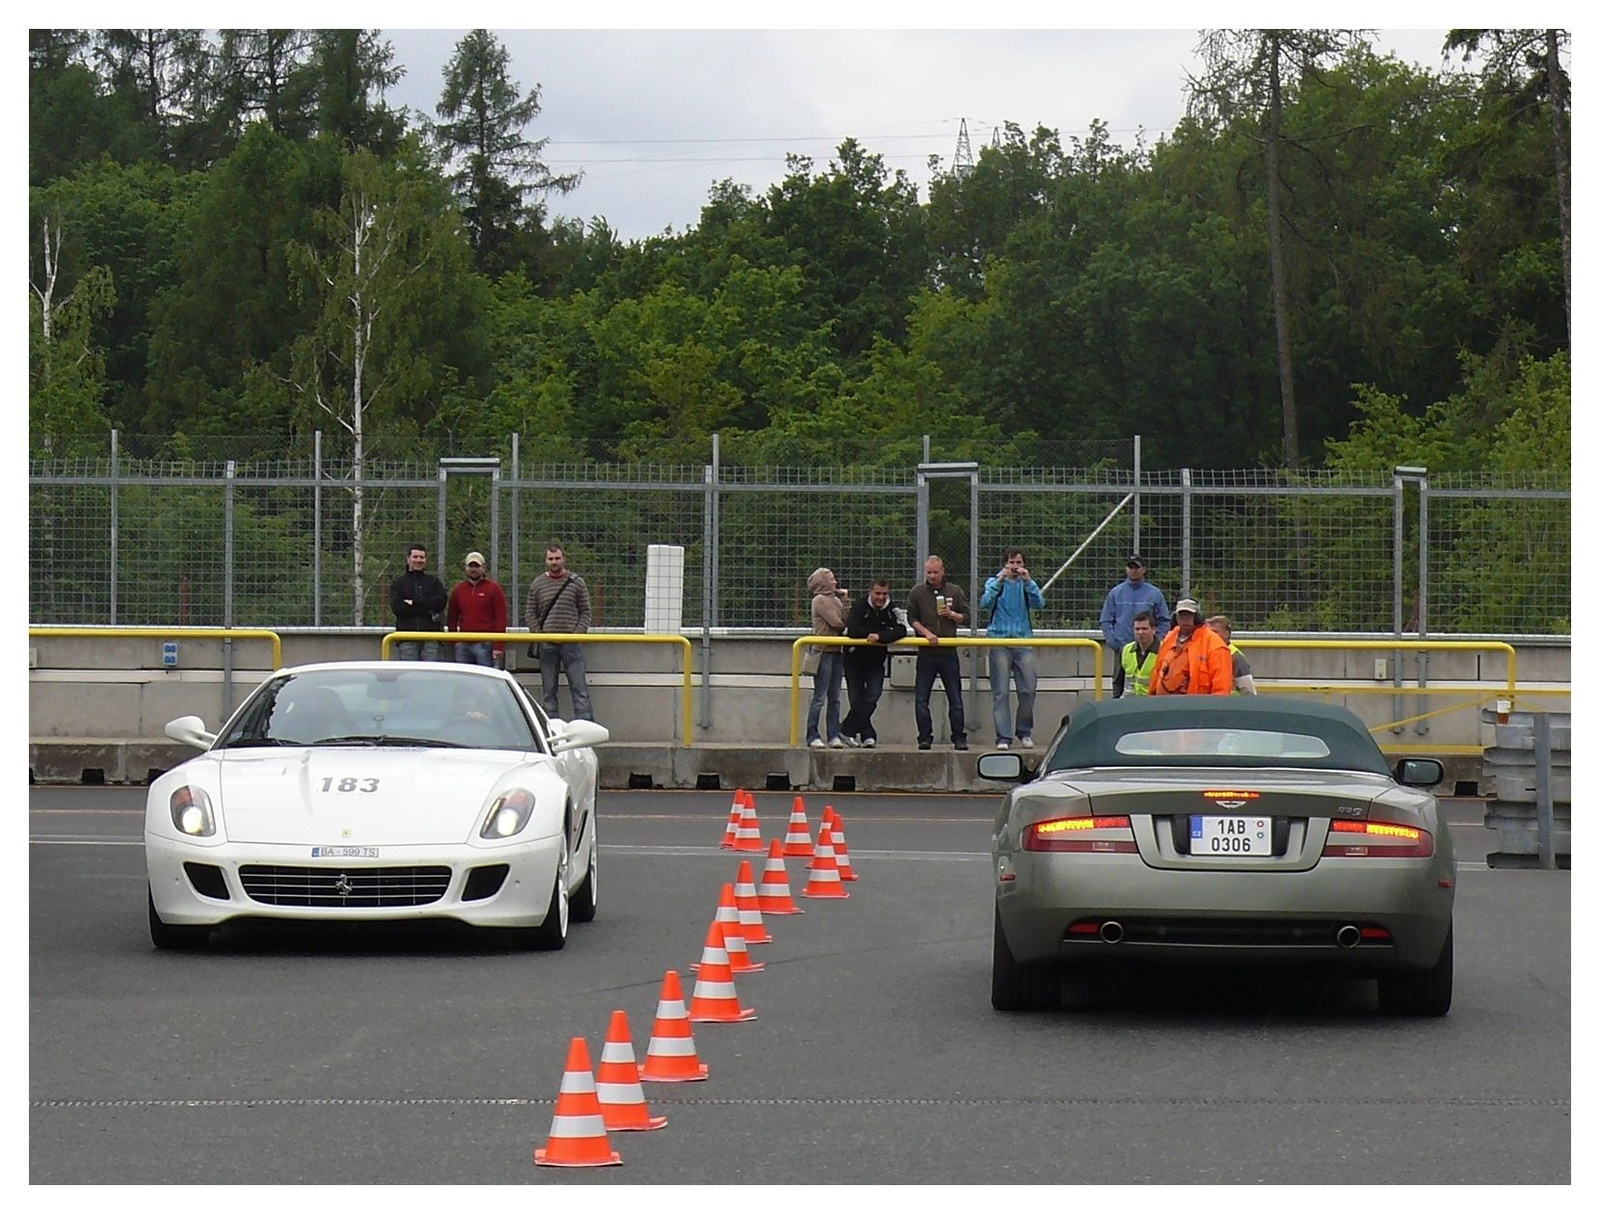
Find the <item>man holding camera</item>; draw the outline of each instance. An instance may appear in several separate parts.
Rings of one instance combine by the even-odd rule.
[[[1013,721],[1010,704],[1010,683],[1015,680],[1017,703],[1014,738],[1022,748],[1031,748],[1037,674],[1033,646],[998,646],[989,649],[990,676],[997,749],[1009,749],[1013,740]],[[991,613],[986,634],[992,638],[1032,638],[1031,611],[1044,608],[1043,592],[1031,578],[1022,547],[1007,548],[1004,565],[998,573],[988,579],[979,606]]]

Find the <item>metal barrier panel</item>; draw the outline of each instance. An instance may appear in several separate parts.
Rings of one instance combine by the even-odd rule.
[[[685,548],[683,622],[685,628],[701,625],[703,595],[704,486],[701,468],[643,466],[615,467],[541,465],[521,470],[520,479],[501,486],[502,504],[501,564],[496,576],[509,598],[515,598],[510,618],[530,628],[538,623],[524,618],[523,607],[531,581],[545,571],[546,546],[554,540],[563,544],[569,570],[584,578],[591,600],[591,629],[643,625],[648,545],[677,545]],[[514,524],[518,545],[515,587],[510,559]],[[461,577],[459,568],[452,570],[453,580]]]
[[[859,470],[735,469],[719,489],[720,509],[716,625],[720,627],[811,627],[809,576],[815,568],[830,567],[855,601],[866,594],[871,579],[888,578],[895,600],[903,605],[910,590],[909,571],[917,565],[915,488],[911,471],[903,470],[900,482],[890,481],[882,469]]]
[[[1495,633],[1570,634],[1572,614],[1572,513],[1569,493],[1489,485],[1486,477],[1434,477],[1428,488],[1428,627],[1431,632],[1469,631]],[[1484,554],[1493,554],[1493,570],[1485,569]]]

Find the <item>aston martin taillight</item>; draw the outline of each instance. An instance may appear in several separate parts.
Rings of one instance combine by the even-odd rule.
[[[1333,821],[1322,853],[1324,857],[1373,858],[1423,858],[1433,855],[1433,838],[1430,832],[1414,826],[1388,822],[1338,819]]]
[[[1133,838],[1130,819],[1124,815],[1109,816],[1087,816],[1052,819],[1031,824],[1023,831],[1022,848],[1027,851],[1090,853],[1136,853],[1138,848]]]

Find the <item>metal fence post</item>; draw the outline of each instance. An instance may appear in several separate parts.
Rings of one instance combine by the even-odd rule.
[[[1419,529],[1418,633],[1419,639],[1428,636],[1427,605],[1429,542],[1428,476],[1424,468],[1418,480],[1419,502]],[[1417,685],[1419,689],[1427,688],[1428,653],[1420,650],[1417,655]],[[1429,722],[1424,718],[1412,726],[1417,736],[1426,736],[1430,731]],[[1419,713],[1427,702],[1425,697],[1418,697],[1416,703]]]
[[[321,627],[322,620],[322,431],[316,430],[313,436],[313,590],[312,598],[313,608],[313,627]]]
[[[702,613],[700,673],[701,683],[699,728],[708,731],[712,724],[711,701],[711,636],[717,601],[719,526],[720,434],[715,432],[712,436],[711,461],[704,469],[705,484],[703,510],[702,568]]]
[[[1140,537],[1140,518],[1141,500],[1139,492],[1141,485],[1142,459],[1141,436],[1136,433],[1133,437],[1133,495],[1132,542],[1131,551],[1135,553],[1141,552]]]
[[[1191,584],[1192,538],[1192,470],[1186,467],[1181,470],[1181,597],[1192,597]]]
[[[224,503],[224,568],[223,591],[223,628],[232,628],[234,624],[235,529],[234,524],[234,481],[236,474],[236,462],[230,459],[225,466]],[[231,714],[233,703],[233,643],[231,638],[224,638],[223,643],[222,717],[224,723]]]
[[[511,583],[512,589],[508,606],[510,626],[517,627],[520,619],[519,591],[520,586],[519,493],[520,469],[520,433],[512,432],[511,439],[512,482],[510,492]]]
[[[111,442],[110,453],[110,527],[109,578],[109,624],[117,625],[118,603],[118,565],[119,509],[118,477],[119,465],[119,432],[113,428],[110,435]]]

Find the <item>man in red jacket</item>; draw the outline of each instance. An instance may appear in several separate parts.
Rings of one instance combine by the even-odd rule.
[[[508,625],[508,607],[501,587],[486,575],[483,554],[475,551],[468,554],[465,564],[467,577],[455,586],[448,601],[446,627],[451,632],[481,632],[504,633]],[[455,642],[455,661],[504,668],[504,642],[474,641]]]

